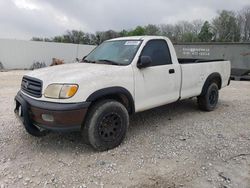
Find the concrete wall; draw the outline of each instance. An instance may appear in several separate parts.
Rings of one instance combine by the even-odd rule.
[[[86,45],[67,44],[63,43],[42,42],[30,41],[14,40],[6,39],[0,39],[0,61],[3,65],[5,69],[27,69],[31,67],[34,62],[43,62],[47,65],[50,65],[53,57],[57,58],[62,59],[66,62],[64,63],[69,63],[74,62],[75,59],[78,58],[80,59],[89,53],[96,46]]]

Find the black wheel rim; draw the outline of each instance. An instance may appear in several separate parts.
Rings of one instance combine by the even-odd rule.
[[[122,122],[121,118],[118,114],[114,113],[110,113],[106,115],[105,115],[102,119],[99,124],[98,133],[101,139],[106,142],[110,142],[114,141],[120,136],[122,129]]]
[[[217,103],[218,93],[216,90],[212,90],[210,93],[209,97],[209,101],[210,105],[215,105]]]

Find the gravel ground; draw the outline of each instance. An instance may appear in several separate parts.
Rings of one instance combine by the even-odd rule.
[[[0,72],[0,84],[1,88],[0,99],[0,188],[9,187],[144,187],[168,187],[172,188],[179,187],[214,187],[219,188],[250,187],[250,82],[232,82],[230,86],[220,91],[220,101],[217,109],[213,112],[202,112],[198,110],[196,100],[186,100],[137,114],[131,117],[129,130],[126,138],[121,146],[110,151],[100,153],[83,143],[79,133],[64,134],[52,133],[42,138],[35,138],[27,134],[13,113],[14,104],[13,99],[19,89],[21,78],[25,71]]]

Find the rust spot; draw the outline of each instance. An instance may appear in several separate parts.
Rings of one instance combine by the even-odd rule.
[[[38,108],[34,107],[31,107],[32,119],[33,121],[37,123],[45,126],[58,127],[68,127],[72,126],[81,125],[83,121],[87,111],[87,109],[83,109],[68,111],[52,111]],[[42,118],[42,114],[48,114],[53,115],[54,119],[54,122],[45,122]]]

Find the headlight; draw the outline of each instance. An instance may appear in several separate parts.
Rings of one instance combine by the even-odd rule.
[[[78,89],[78,85],[74,84],[50,84],[45,90],[45,94],[44,94],[46,98],[62,99],[66,99],[70,98],[74,96]]]

